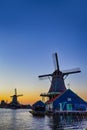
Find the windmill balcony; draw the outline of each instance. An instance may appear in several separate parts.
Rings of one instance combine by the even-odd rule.
[[[46,97],[47,96],[48,97],[52,95],[57,95],[62,93],[58,92],[51,92],[49,93],[41,93],[40,96],[42,96]]]

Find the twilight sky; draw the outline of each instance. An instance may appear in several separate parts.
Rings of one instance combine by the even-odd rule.
[[[75,68],[79,67],[82,72],[78,74],[69,75],[65,81],[66,86],[68,89],[68,84],[70,84],[70,88],[76,93],[80,96],[87,101],[87,1],[85,0],[7,0],[1,0],[0,3],[0,100],[4,99],[10,102],[11,100],[10,96],[14,94],[14,88],[17,88],[19,94],[23,94],[23,97],[19,97],[19,101],[22,103],[29,103],[31,104],[42,98],[38,95],[43,92],[48,92],[50,85],[49,79],[42,80],[38,79],[38,75],[49,73],[52,73],[55,69],[53,61],[53,53],[57,52],[59,60],[60,70],[66,70]]]

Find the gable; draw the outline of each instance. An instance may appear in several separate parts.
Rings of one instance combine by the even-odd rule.
[[[81,98],[71,90],[69,89],[67,90],[60,96],[58,97],[60,98],[55,99],[53,103],[55,106],[59,103],[66,103],[64,102],[68,103],[77,104],[82,104],[87,105],[87,103]]]
[[[41,101],[40,100],[38,101],[31,106],[34,107],[39,106],[44,107],[46,105]]]

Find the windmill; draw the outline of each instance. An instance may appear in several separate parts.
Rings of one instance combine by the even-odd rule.
[[[14,105],[18,105],[19,103],[17,100],[18,97],[23,96],[23,94],[19,95],[17,95],[17,89],[15,87],[15,94],[9,97],[13,98],[12,99],[12,100],[11,104]]]
[[[51,99],[58,95],[59,95],[65,91],[66,89],[65,82],[64,84],[64,79],[70,74],[78,73],[82,71],[78,68],[73,69],[69,70],[61,71],[60,70],[59,66],[57,53],[55,53],[54,57],[55,55],[54,59],[55,57],[56,68],[54,72],[49,74],[42,75],[38,76],[39,78],[48,77],[52,77],[51,85],[49,90],[48,93],[43,93],[39,96],[45,97],[49,97],[49,99]]]

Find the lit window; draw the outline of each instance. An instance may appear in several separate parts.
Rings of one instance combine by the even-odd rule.
[[[71,101],[71,98],[67,98],[67,101]]]

